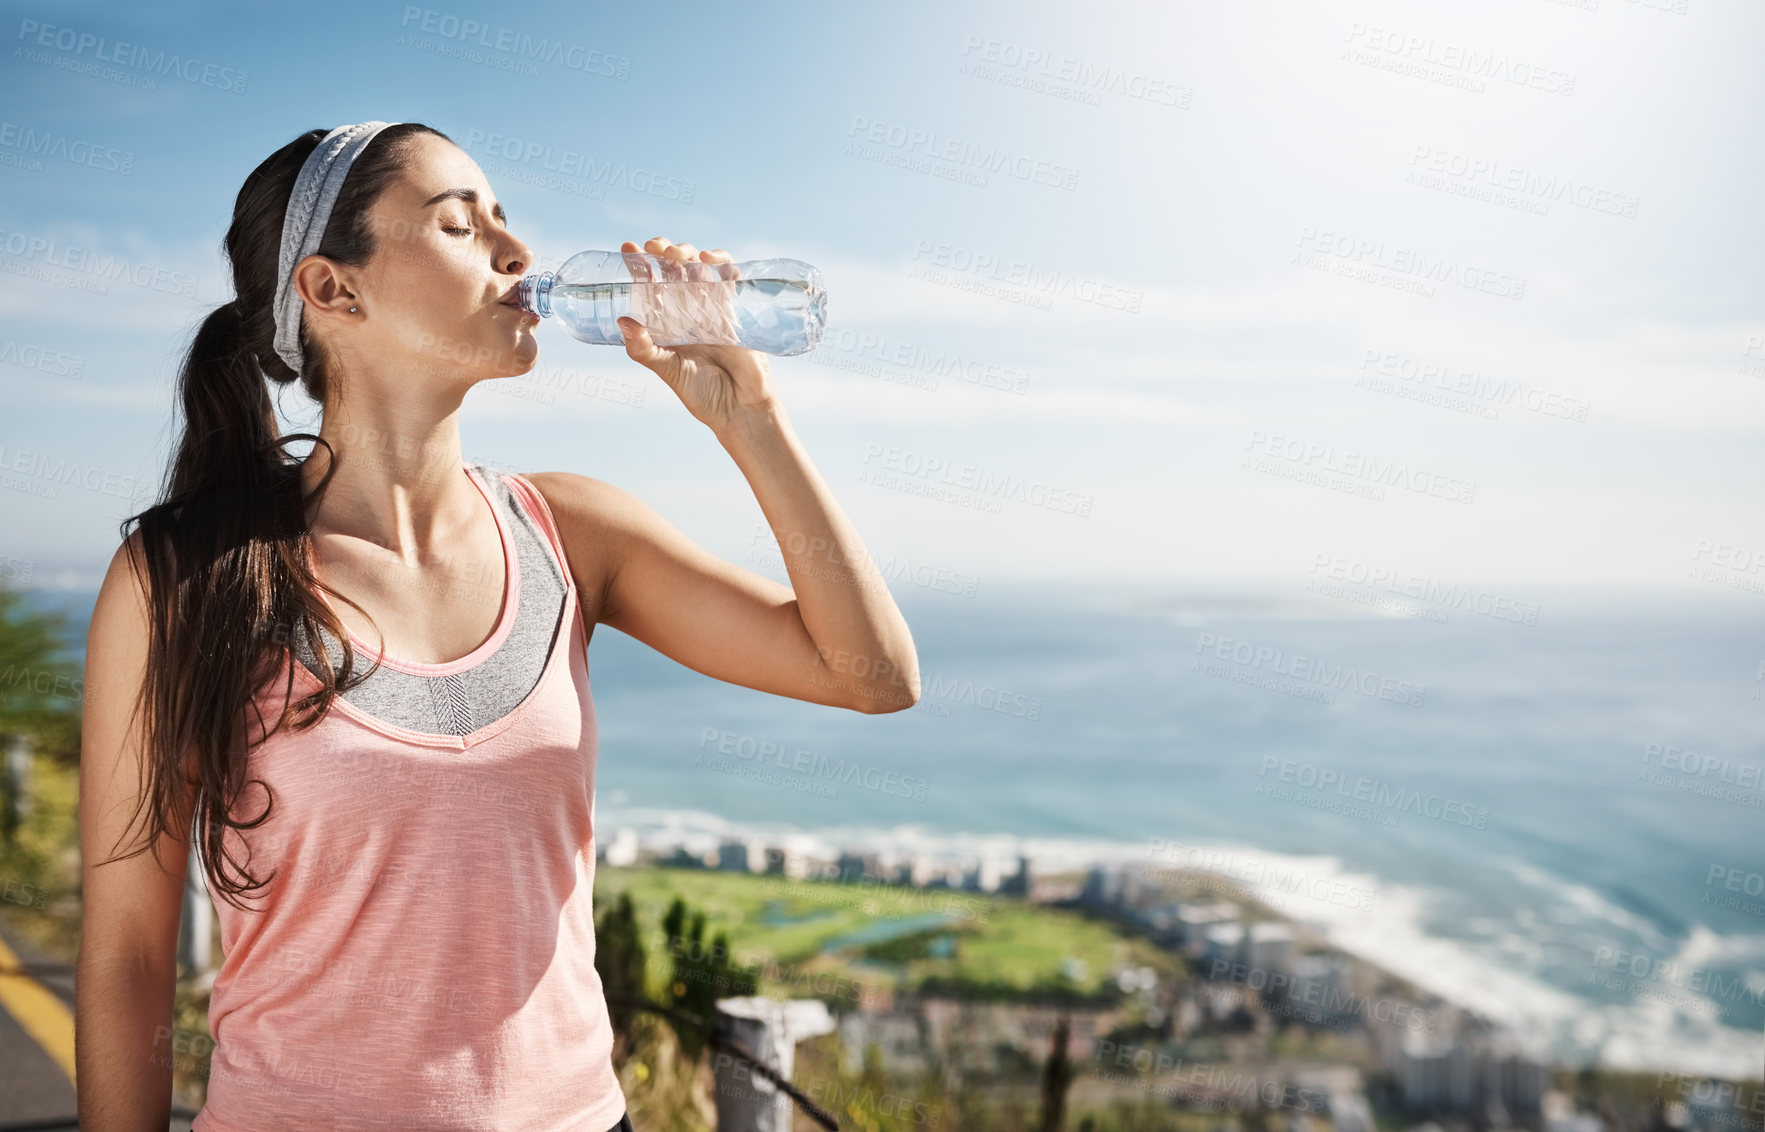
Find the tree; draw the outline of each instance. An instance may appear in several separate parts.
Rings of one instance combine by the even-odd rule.
[[[1068,1055],[1069,1023],[1067,1016],[1063,1014],[1059,1019],[1052,1037],[1049,1056],[1045,1065],[1042,1080],[1043,1117],[1042,1132],[1062,1132],[1065,1121],[1066,1094],[1075,1074]]]
[[[69,762],[78,750],[79,705],[84,686],[78,669],[63,660],[66,615],[59,612],[38,613],[29,609],[22,593],[0,586],[0,759],[11,736],[27,736],[32,746]],[[4,786],[11,776],[0,773],[0,838],[10,845],[17,834],[22,800],[15,789]]]
[[[623,1049],[629,1049],[632,1022],[638,1007],[617,1000],[641,999],[645,995],[646,957],[629,891],[621,892],[617,900],[602,915],[596,929],[595,966],[607,997],[610,1020]]]
[[[703,912],[690,912],[681,897],[676,896],[663,922],[669,952],[673,959],[669,991],[669,1004],[709,1024],[718,998],[752,996],[758,987],[754,973],[738,969],[733,963],[726,933],[719,931],[709,946],[704,943],[706,918]],[[694,1060],[700,1056],[707,1042],[707,1034],[670,1017],[685,1056]],[[690,914],[691,928],[685,927]]]

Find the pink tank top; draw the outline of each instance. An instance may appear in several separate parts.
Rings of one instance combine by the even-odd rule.
[[[515,496],[543,530],[569,584],[560,626],[538,684],[510,713],[467,735],[432,735],[381,722],[338,696],[316,727],[298,734],[286,728],[251,749],[249,775],[274,791],[274,809],[261,827],[226,834],[233,853],[260,879],[276,871],[267,888],[246,898],[250,913],[215,899],[226,957],[213,985],[208,1024],[214,1043],[206,1105],[193,1120],[193,1132],[271,1132],[282,1129],[521,1129],[525,1132],[608,1132],[626,1110],[611,1060],[613,1036],[595,957],[593,804],[597,735],[578,594],[550,507],[525,478],[505,472]],[[246,714],[254,743],[276,719],[290,665],[298,697],[317,689],[318,680],[285,652],[278,675],[258,696],[265,724]],[[264,790],[253,784],[232,811],[244,821],[263,812]],[[483,660],[482,648],[431,674]],[[495,636],[504,635],[516,604],[510,601]]]

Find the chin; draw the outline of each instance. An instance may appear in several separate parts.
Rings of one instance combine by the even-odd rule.
[[[507,361],[488,376],[499,377],[519,376],[528,373],[533,369],[538,357],[538,342],[529,334],[523,333],[520,340],[504,355]]]

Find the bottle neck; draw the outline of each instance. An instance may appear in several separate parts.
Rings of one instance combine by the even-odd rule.
[[[550,317],[552,313],[550,298],[550,292],[555,281],[555,274],[549,270],[545,272],[527,275],[522,279],[519,289],[519,303],[524,310],[542,317]]]

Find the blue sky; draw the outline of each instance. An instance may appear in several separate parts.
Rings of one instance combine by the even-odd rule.
[[[1765,10],[1751,0],[1496,0],[1475,4],[1253,0],[1233,4],[533,5],[4,5],[0,110],[0,472],[0,560],[39,585],[95,585],[139,484],[155,486],[173,437],[173,369],[192,327],[230,292],[218,248],[242,178],[302,130],[373,118],[434,124],[479,159],[519,233],[547,259],[653,236],[817,263],[829,284],[830,331],[821,351],[772,363],[800,435],[877,558],[933,578],[1252,586],[1290,595],[1331,574],[1476,583],[1522,599],[1549,590],[1651,585],[1754,600],[1765,584],[1760,435],[1765,431],[1765,281],[1759,211]],[[730,561],[748,560],[763,517],[738,469],[657,378],[613,349],[587,347],[546,325],[535,374],[469,394],[461,423],[466,457],[519,470],[573,470],[621,484]],[[283,405],[290,429],[315,425],[312,407],[291,393]]]

